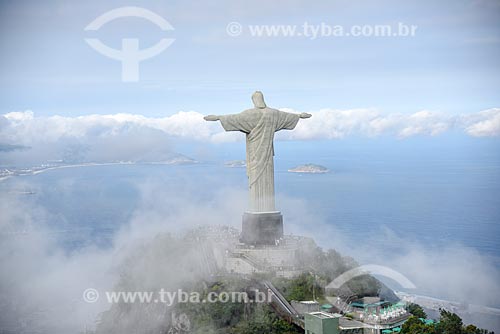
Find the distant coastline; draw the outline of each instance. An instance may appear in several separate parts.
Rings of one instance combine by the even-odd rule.
[[[1,182],[15,176],[35,175],[52,170],[70,168],[88,167],[97,166],[127,165],[170,165],[193,164],[199,163],[195,160],[184,156],[174,157],[174,158],[162,161],[153,161],[149,162],[133,161],[104,162],[100,163],[96,162],[81,163],[75,164],[42,165],[29,168],[19,168],[21,169],[13,168],[0,170],[0,182]]]

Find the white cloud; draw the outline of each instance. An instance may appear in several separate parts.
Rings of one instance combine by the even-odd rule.
[[[91,115],[72,117],[53,116],[49,117],[35,117],[32,111],[12,112],[2,116],[10,123],[3,128],[0,134],[0,140],[21,143],[27,145],[38,142],[53,142],[65,137],[79,138],[90,137],[109,137],[128,132],[133,128],[146,128],[160,130],[169,135],[201,139],[209,137],[214,131],[210,129],[210,124],[204,121],[201,114],[194,112],[179,112],[171,116],[162,118],[149,118],[141,115],[127,114],[99,115]]]
[[[437,135],[454,128],[462,129],[467,134],[474,136],[496,136],[500,134],[500,107],[468,114],[452,115],[426,110],[419,111],[412,114],[404,114],[398,113],[384,114],[374,109],[350,109],[346,110],[330,109],[322,109],[318,111],[311,111],[314,117],[299,123],[294,131],[282,137],[288,139],[332,139],[341,138],[351,135],[374,136],[386,134],[407,137],[415,135]],[[207,122],[203,120],[203,114],[193,111],[182,111],[167,117],[157,118],[134,114],[90,115],[74,117],[53,116],[49,117],[36,117],[32,111],[4,113],[4,125],[0,133],[0,140],[28,145],[33,142],[48,142],[55,141],[63,137],[112,136],[128,131],[133,127],[142,127],[160,130],[167,135],[201,140],[230,141],[234,140],[233,135],[223,136],[224,130],[215,122]],[[282,108],[283,111],[301,113],[292,109]]]
[[[470,135],[479,137],[490,136],[496,136],[500,135],[500,108],[491,108],[493,109],[486,110],[476,113],[467,115],[462,117],[462,121],[465,126],[465,132]]]
[[[194,111],[181,111],[170,116],[157,118],[134,114],[89,115],[74,117],[53,116],[47,117],[38,117],[31,111],[8,113],[0,116],[0,143],[5,144],[23,145],[33,148],[23,153],[33,158],[39,156],[48,159],[61,159],[62,154],[94,161],[104,158],[108,160],[136,160],[148,157],[169,154],[171,137],[217,143],[243,140],[242,134],[225,132],[218,122],[205,122],[202,114]],[[479,137],[500,135],[500,107],[478,112],[459,115],[451,115],[439,112],[424,110],[409,114],[398,113],[386,114],[374,109],[322,109],[318,111],[311,111],[313,118],[300,121],[294,131],[282,131],[277,134],[277,140],[302,140],[335,139],[351,136],[365,136],[372,137],[386,135],[402,138],[420,135],[435,136],[451,130],[463,131],[467,135]],[[21,158],[21,152],[10,152],[9,157]],[[300,112],[284,108],[288,112]]]
[[[441,113],[424,110],[411,114],[391,114],[385,115],[373,109],[357,109],[345,110],[323,109],[317,112],[312,112],[313,116],[311,119],[299,123],[295,131],[286,137],[292,139],[331,139],[342,138],[351,135],[366,136],[393,135],[402,138],[418,135],[429,135],[434,136],[442,133],[453,127],[454,121],[453,117]]]
[[[167,159],[174,153],[171,147],[171,137],[178,137],[202,140],[210,137],[216,133],[217,124],[209,124],[204,121],[201,114],[194,112],[180,112],[169,117],[159,118],[149,118],[141,115],[125,114],[103,115],[91,115],[72,117],[53,116],[49,117],[37,117],[30,111],[8,113],[0,117],[0,143],[7,144],[13,143],[31,148],[30,150],[14,151],[2,154],[1,161],[7,164],[37,163],[49,160],[62,160],[74,162],[89,161],[155,161]]]
[[[293,132],[285,132],[287,138],[292,139],[332,139],[341,138],[349,135],[367,131],[369,127],[369,122],[378,115],[377,111],[370,109],[354,109],[346,110],[322,109],[316,112],[311,112],[313,117],[299,123]],[[285,111],[296,112],[290,109],[283,109]]]

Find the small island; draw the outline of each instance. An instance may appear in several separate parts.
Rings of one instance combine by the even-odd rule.
[[[231,160],[233,161],[228,161],[224,163],[225,168],[226,167],[233,168],[242,168],[246,167],[246,161],[244,160]]]
[[[294,168],[288,170],[288,172],[299,173],[328,173],[329,169],[323,166],[314,164],[303,164],[305,165],[300,165]]]
[[[174,165],[178,165],[195,164],[199,163],[198,161],[182,154],[176,154],[172,156],[160,161],[150,161],[152,162],[145,161],[142,163],[151,164],[157,164]]]

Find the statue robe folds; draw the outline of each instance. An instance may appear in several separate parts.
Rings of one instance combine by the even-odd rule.
[[[246,110],[238,114],[220,116],[220,121],[223,127],[227,131],[240,131],[246,133],[246,152],[247,174],[249,182],[250,204],[250,212],[271,212],[276,211],[275,207],[274,184],[274,165],[273,158],[274,154],[273,141],[275,132],[284,129],[290,130],[294,129],[300,118],[298,114],[284,112],[266,107],[267,108],[257,108]]]

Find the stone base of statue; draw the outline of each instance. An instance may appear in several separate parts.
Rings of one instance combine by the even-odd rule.
[[[246,244],[253,245],[276,245],[277,241],[283,237],[283,216],[278,210],[273,212],[245,212],[243,216],[242,227],[242,232],[240,237],[240,241]]]

